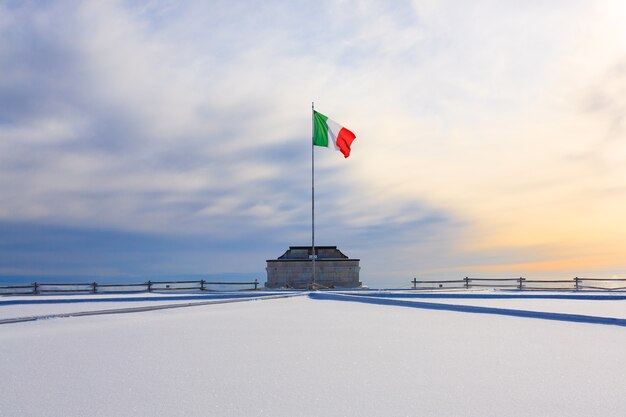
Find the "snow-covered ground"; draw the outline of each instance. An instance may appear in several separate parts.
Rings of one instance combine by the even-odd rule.
[[[311,298],[302,296],[126,314],[66,318],[0,325],[0,416],[434,416],[626,416],[626,327],[428,309]],[[499,308],[567,312],[605,317],[626,307],[625,300],[489,300],[418,300],[423,301],[461,304],[488,303]],[[3,316],[31,314],[19,309]]]
[[[472,299],[468,300],[460,299],[427,299],[422,301],[438,303],[467,305],[511,309],[515,309],[542,312],[547,312],[577,314],[621,318],[626,319],[626,301],[622,300],[586,300],[536,299]]]
[[[399,291],[385,294],[385,292],[375,293],[377,297],[417,302],[449,304],[523,310],[542,312],[560,313],[612,317],[626,319],[626,293],[621,292],[512,292],[485,290],[481,291],[468,291],[448,293],[416,292],[403,292]],[[367,291],[354,294],[368,295]],[[503,298],[505,297],[518,297],[516,298]],[[557,297],[570,297],[568,298],[555,298]]]
[[[46,316],[60,314],[90,311],[98,311],[116,309],[131,309],[140,307],[174,305],[189,303],[199,303],[211,300],[226,299],[234,299],[285,294],[290,292],[251,291],[247,292],[193,293],[144,293],[122,294],[88,294],[68,295],[0,296],[0,320],[36,316]]]

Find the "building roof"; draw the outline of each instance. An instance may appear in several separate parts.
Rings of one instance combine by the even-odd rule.
[[[289,246],[289,249],[282,255],[275,259],[267,260],[267,262],[292,261],[297,261],[310,260],[312,253],[312,246]],[[359,259],[351,259],[343,253],[335,246],[315,246],[315,252],[317,256],[316,261],[335,260],[348,260],[359,261]]]

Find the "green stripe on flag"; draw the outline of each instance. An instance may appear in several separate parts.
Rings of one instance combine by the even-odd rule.
[[[328,126],[326,122],[328,117],[314,110],[313,115],[314,122],[313,145],[327,147],[329,146],[328,139]]]

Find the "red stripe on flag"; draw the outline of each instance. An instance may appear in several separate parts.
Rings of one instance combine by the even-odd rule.
[[[343,127],[339,132],[337,136],[336,143],[340,150],[346,159],[350,155],[350,151],[351,151],[350,147],[352,143],[356,137],[354,133],[349,130]]]

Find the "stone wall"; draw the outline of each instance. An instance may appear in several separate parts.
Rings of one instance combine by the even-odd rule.
[[[268,288],[279,288],[283,287],[296,288],[306,288],[312,281],[312,261],[290,260],[292,261],[268,261],[266,270],[268,279],[265,285]],[[359,273],[360,269],[358,260],[316,260],[316,283],[324,286],[333,287],[358,287],[362,284],[359,280]]]

